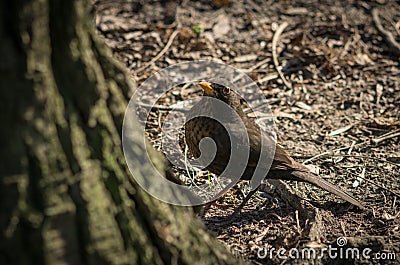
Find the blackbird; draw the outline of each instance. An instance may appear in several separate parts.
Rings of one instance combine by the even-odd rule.
[[[204,137],[208,137],[212,139],[216,146],[216,153],[211,162],[205,169],[219,176],[224,170],[228,164],[231,153],[231,146],[228,132],[221,123],[212,118],[198,115],[205,112],[211,115],[216,114],[219,110],[211,106],[207,101],[210,97],[222,101],[235,111],[237,115],[243,122],[247,131],[249,148],[249,156],[246,168],[240,178],[240,180],[251,180],[256,166],[263,169],[263,165],[257,165],[260,157],[261,148],[267,148],[274,139],[261,131],[259,125],[245,114],[242,108],[239,95],[227,86],[203,81],[198,84],[204,90],[202,99],[189,111],[189,116],[194,117],[187,121],[185,125],[185,140],[188,147],[195,159],[201,157],[200,142]],[[310,172],[308,168],[297,162],[287,154],[287,152],[277,143],[272,164],[268,172],[268,167],[265,168],[265,179],[277,179],[298,181],[310,183],[339,197],[362,209],[366,209],[363,205],[350,195],[336,186]],[[258,190],[258,187],[248,194],[241,204],[234,212],[232,216],[236,215],[250,198]],[[235,130],[235,119],[232,115],[232,121],[229,121],[232,130]],[[267,144],[261,146],[261,140],[266,141]]]

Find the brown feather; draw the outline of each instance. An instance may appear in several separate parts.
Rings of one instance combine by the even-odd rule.
[[[272,164],[270,169],[265,169],[266,178],[277,179],[301,181],[310,183],[340,197],[362,209],[366,208],[350,195],[336,186],[313,174],[304,166],[297,162],[291,157],[287,153],[280,145],[275,143],[273,139],[263,132],[256,122],[245,115],[241,107],[239,96],[233,92],[228,95],[222,95],[223,86],[214,85],[214,91],[213,96],[223,101],[233,108],[240,117],[245,125],[249,139],[250,151],[249,158],[246,169],[240,179],[243,180],[250,180],[253,176],[255,168],[264,166],[258,164],[262,148],[269,148],[271,144],[276,146],[275,152]],[[226,167],[230,158],[231,153],[230,138],[226,129],[219,123],[212,119],[204,117],[198,117],[188,121],[185,126],[185,139],[191,153],[197,158],[200,156],[199,144],[202,138],[209,137],[213,139],[217,146],[217,152],[213,161],[206,169],[218,175],[222,173]],[[203,95],[203,99],[191,109],[188,115],[197,116],[201,113],[208,112],[212,117],[214,109],[207,108],[207,97]],[[223,124],[233,131],[240,130],[241,127],[233,121],[233,123]],[[261,145],[261,136],[263,141],[266,145]],[[244,141],[244,139],[237,138],[236,141]],[[230,137],[242,137],[235,134]]]

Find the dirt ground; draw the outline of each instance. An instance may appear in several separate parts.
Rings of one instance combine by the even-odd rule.
[[[346,237],[345,247],[372,248],[371,259],[362,258],[353,260],[324,258],[316,261],[331,264],[369,263],[400,264],[400,183],[400,118],[400,3],[393,1],[264,1],[260,0],[168,1],[143,1],[98,0],[95,5],[97,28],[116,57],[130,69],[132,77],[139,85],[156,71],[175,63],[201,59],[216,59],[243,70],[259,85],[268,100],[275,118],[279,141],[295,159],[319,169],[319,175],[347,191],[373,210],[368,212],[353,208],[327,193],[303,183],[275,183],[273,189],[263,189],[246,205],[241,214],[233,223],[222,225],[217,221],[229,214],[242,199],[240,190],[247,191],[249,186],[244,182],[231,190],[200,217],[215,236],[235,254],[255,264],[301,263],[301,260],[282,260],[275,251],[272,256],[260,257],[262,248],[303,249],[309,247],[319,249],[329,246],[340,246],[339,237]],[[188,92],[177,87],[157,103],[164,106],[200,96],[200,91],[193,89]],[[155,147],[160,148],[160,136],[157,121],[162,122],[169,108],[152,110],[153,125],[148,134]],[[394,252],[397,258],[387,257]],[[178,170],[177,175],[186,173]]]

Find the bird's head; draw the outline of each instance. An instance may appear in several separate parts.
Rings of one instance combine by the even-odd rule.
[[[211,82],[201,81],[203,82],[199,82],[199,86],[203,89],[205,97],[206,96],[213,97],[222,101],[233,107],[236,106],[234,107],[240,106],[240,99],[237,93],[233,91],[230,87],[215,83]]]

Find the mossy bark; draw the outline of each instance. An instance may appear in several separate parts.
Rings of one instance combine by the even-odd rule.
[[[0,132],[0,230],[0,264],[234,264],[238,261],[211,237],[187,209],[166,205],[154,199],[140,189],[130,178],[123,156],[121,142],[121,128],[127,100],[134,91],[134,87],[121,65],[113,60],[109,51],[95,33],[88,5],[84,0],[14,0],[0,0],[0,117],[2,128]],[[143,148],[137,148],[138,156],[144,156]],[[147,172],[144,166],[139,172]]]

